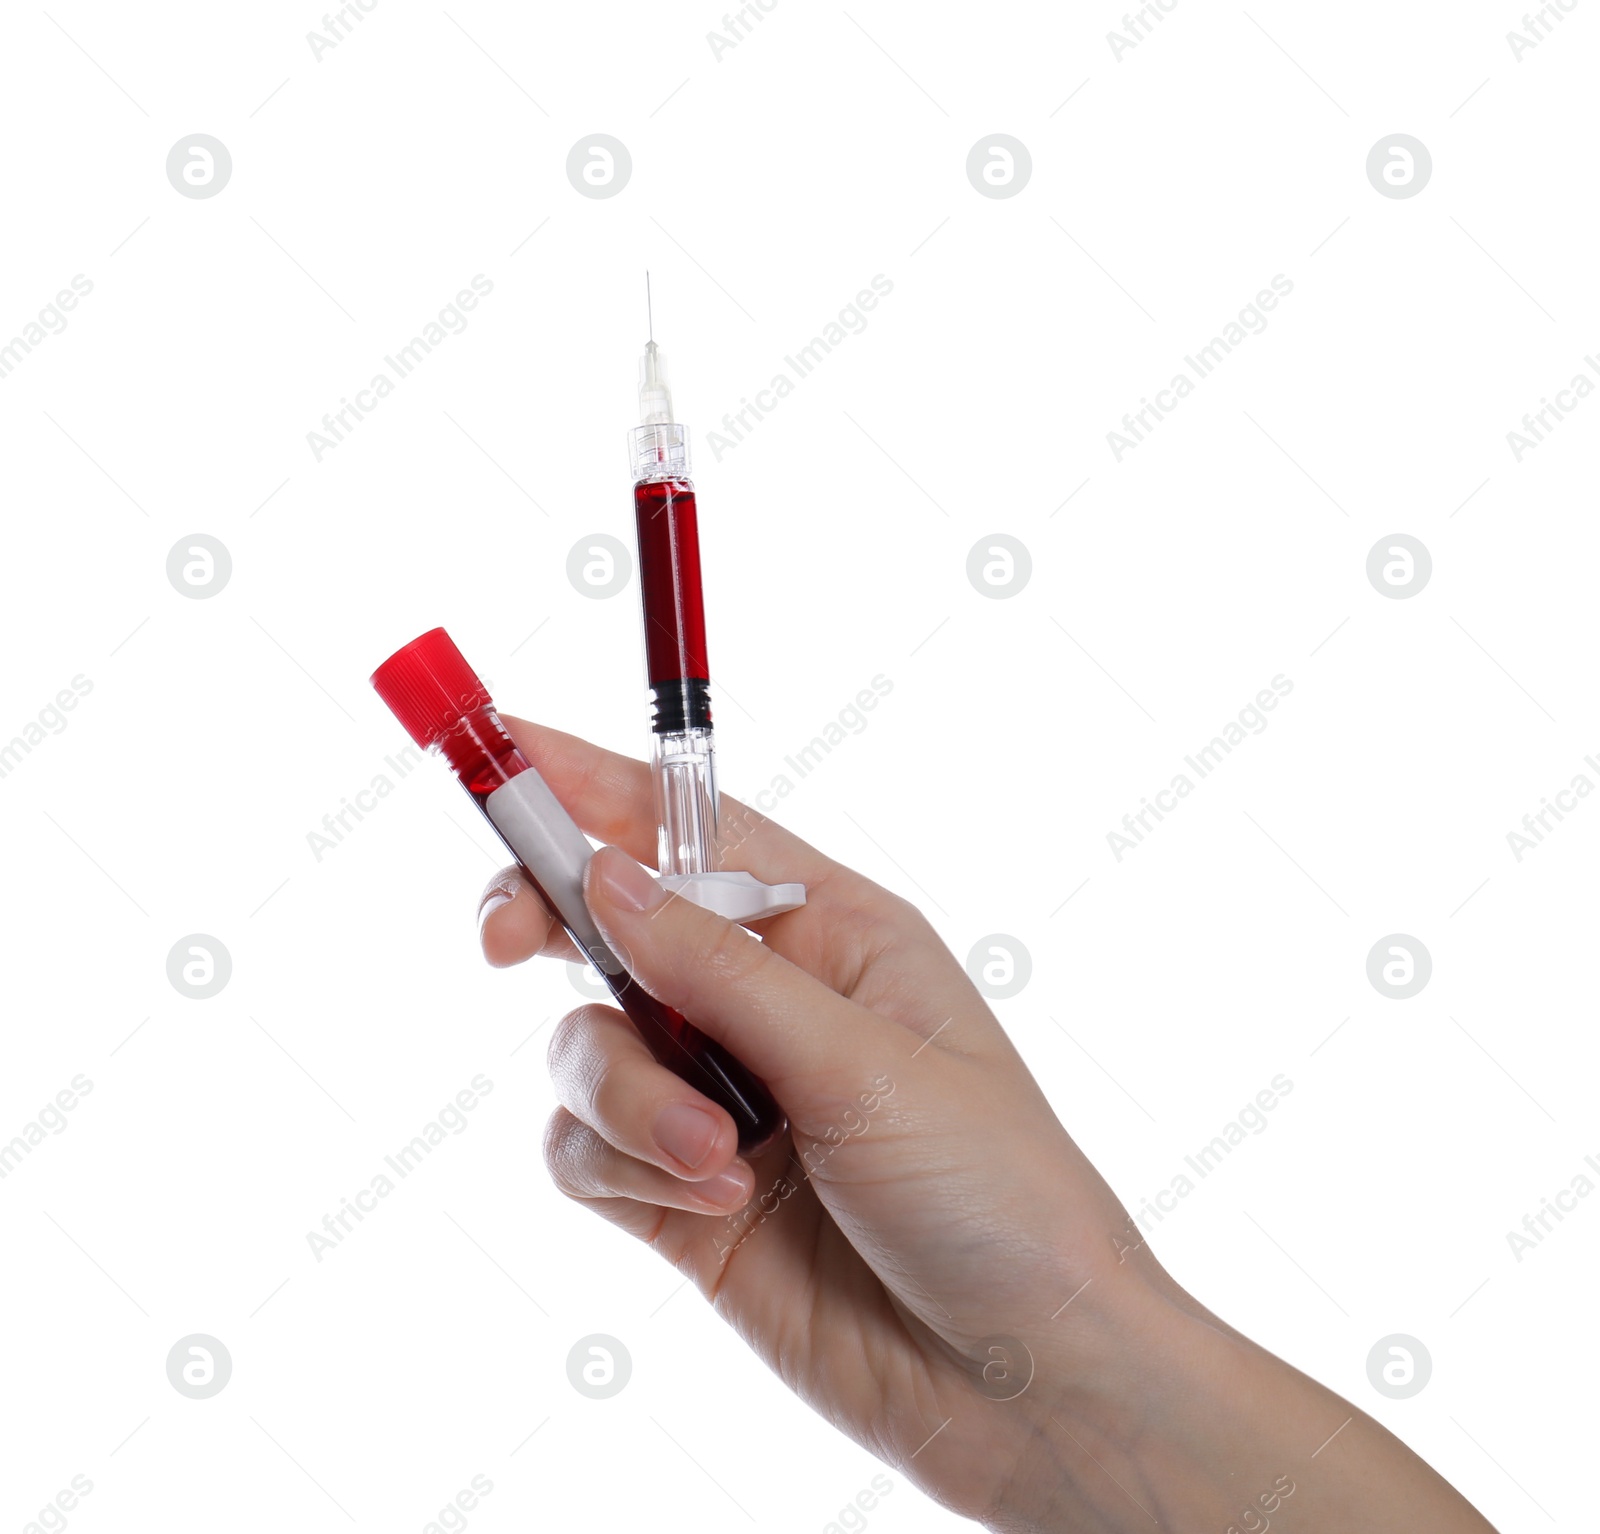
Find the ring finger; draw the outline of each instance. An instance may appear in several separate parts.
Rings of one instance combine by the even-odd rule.
[[[568,1197],[585,1200],[618,1198],[700,1214],[725,1214],[741,1208],[753,1192],[753,1177],[747,1164],[738,1159],[707,1180],[690,1182],[621,1151],[564,1107],[556,1108],[547,1126],[544,1141],[546,1165],[557,1188]]]

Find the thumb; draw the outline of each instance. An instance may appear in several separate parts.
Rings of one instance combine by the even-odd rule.
[[[602,846],[590,861],[585,872],[585,899],[604,936],[624,956],[637,983],[735,1055],[764,1080],[798,1122],[834,1111],[842,1100],[855,1101],[864,1081],[896,1056],[898,1026],[850,1002],[785,959],[740,926],[662,889],[655,877],[619,849]]]

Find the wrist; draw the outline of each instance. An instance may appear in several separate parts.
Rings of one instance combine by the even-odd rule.
[[[1027,1410],[1014,1420],[1014,1468],[984,1523],[999,1534],[1050,1534],[1065,1529],[1114,1533],[1168,1524],[1161,1504],[1172,1505],[1164,1482],[1201,1447],[1187,1445],[1194,1420],[1215,1417],[1215,1397],[1226,1372],[1220,1342],[1242,1343],[1169,1280],[1124,1267],[1105,1270],[1051,1324],[1055,1329],[1038,1351]]]
[[[1361,1528],[1365,1534],[1406,1534],[1423,1527],[1435,1534],[1493,1534],[1491,1527],[1447,1482],[1367,1414],[1223,1323],[1157,1269],[1117,1291],[1117,1277],[1106,1276],[1111,1301],[1085,1313],[1096,1339],[1089,1347],[1053,1355],[1047,1372],[1063,1383],[1039,1393],[1024,1435],[1017,1440],[1015,1467],[985,1523],[999,1534],[1109,1534],[1175,1527],[1209,1529],[1218,1534],[1274,1529],[1293,1534]]]

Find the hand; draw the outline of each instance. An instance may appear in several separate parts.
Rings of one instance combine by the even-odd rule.
[[[638,865],[653,860],[656,832],[648,768],[555,731],[506,718],[512,735],[586,833],[607,843],[589,865],[585,895],[599,926],[645,987],[760,1074],[789,1115],[790,1132],[746,1165],[728,1115],[655,1061],[620,1011],[590,1004],[563,1018],[550,1040],[549,1063],[561,1103],[546,1129],[545,1157],[557,1187],[644,1241],[686,1275],[773,1370],[818,1412],[949,1507],[999,1528],[1149,1528],[1147,1503],[1206,1510],[1222,1534],[1248,1475],[1215,1462],[1225,1427],[1211,1401],[1260,1376],[1248,1410],[1229,1401],[1240,1443],[1259,1459],[1276,1431],[1306,1437],[1300,1463],[1351,1409],[1211,1316],[1164,1272],[1116,1196],[1063,1129],[1027,1068],[955,959],[914,907],[724,796],[724,866],[807,886],[807,905],[744,929],[667,894]],[[482,944],[491,964],[510,965],[537,953],[578,960],[570,941],[514,867],[494,878],[480,903]],[[1446,1500],[1406,1501],[1443,1527],[1488,1528],[1436,1521],[1466,1505],[1416,1460]],[[1380,1528],[1366,1502],[1340,1502],[1324,1491],[1326,1509]],[[1401,1455],[1410,1453],[1365,1417],[1362,1422]],[[1381,1484],[1387,1460],[1364,1471]]]
[[[1033,1332],[1096,1271],[1086,1251],[1116,1262],[1105,1233],[1126,1222],[1118,1201],[1068,1138],[1010,1043],[958,964],[914,907],[724,798],[722,818],[743,830],[724,861],[770,882],[804,881],[807,906],[755,925],[764,940],[663,892],[633,859],[652,860],[657,835],[647,767],[543,729],[507,719],[514,736],[585,831],[610,844],[590,864],[587,895],[597,920],[649,991],[678,1009],[762,1076],[790,1116],[791,1133],[747,1166],[736,1154],[732,1119],[653,1059],[619,1011],[592,1004],[563,1019],[550,1041],[550,1064],[562,1104],[548,1125],[545,1154],[557,1185],[656,1249],[692,1280],[789,1385],[838,1426],[942,1497],[975,1514],[993,1502],[1009,1465],[991,1430],[996,1415],[976,1386],[987,1338]],[[576,960],[572,944],[513,868],[491,882],[481,932],[490,962],[512,963],[538,952]],[[1094,1307],[1076,1300],[1053,1325],[1087,1345]],[[947,1419],[952,1419],[926,1454],[910,1458]]]

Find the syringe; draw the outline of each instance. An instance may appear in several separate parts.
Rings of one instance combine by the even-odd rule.
[[[660,882],[690,899],[737,921],[772,915],[804,904],[803,885],[767,886],[746,873],[719,871],[718,804],[695,490],[691,480],[688,428],[674,421],[665,362],[653,338],[653,307],[648,340],[639,367],[640,424],[629,432],[629,463],[633,479],[648,683],[652,707],[652,770],[658,826]]]

